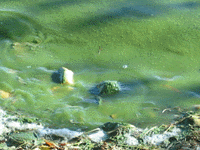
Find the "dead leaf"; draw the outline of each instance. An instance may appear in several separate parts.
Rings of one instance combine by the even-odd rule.
[[[45,139],[45,144],[51,147],[56,147],[55,144],[46,140]]]

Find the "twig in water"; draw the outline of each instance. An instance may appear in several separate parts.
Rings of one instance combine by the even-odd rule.
[[[102,50],[103,49],[99,46],[98,54],[99,53],[100,55],[100,53]]]
[[[168,128],[165,130],[163,134],[164,134],[171,129],[172,126],[173,128],[174,124],[170,124]]]
[[[171,111],[171,109],[169,108],[165,109],[161,112],[164,113],[166,111]]]

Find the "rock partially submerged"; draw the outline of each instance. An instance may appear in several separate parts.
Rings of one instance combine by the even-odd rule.
[[[64,83],[72,85],[74,84],[73,76],[75,74],[70,70],[64,67],[62,67],[58,70],[59,78],[60,83]]]
[[[105,81],[101,82],[101,83],[97,85],[97,87],[99,91],[99,95],[112,95],[118,93],[120,91],[120,87],[117,81]]]

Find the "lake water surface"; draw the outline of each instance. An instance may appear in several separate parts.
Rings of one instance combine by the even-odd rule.
[[[92,0],[36,0],[32,1],[22,0],[1,0],[0,13],[0,89],[11,93],[12,98],[6,99],[0,99],[0,106],[7,110],[14,112],[18,111],[28,115],[34,116],[40,119],[50,127],[54,127],[61,128],[65,127],[78,128],[94,128],[106,122],[126,122],[142,127],[170,122],[173,117],[174,111],[162,113],[165,108],[189,108],[196,104],[200,104],[200,60],[200,2],[196,0],[191,1],[187,0],[130,0],[102,0],[98,1]],[[119,82],[122,90],[116,95],[104,97],[101,105],[96,104],[94,97],[90,91],[96,84],[106,80],[115,80]],[[74,72],[75,86],[62,85],[52,81],[52,74],[61,67],[66,67]]]

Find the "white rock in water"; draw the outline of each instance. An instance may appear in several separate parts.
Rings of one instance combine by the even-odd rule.
[[[123,65],[123,67],[125,70],[128,66],[129,65]]]
[[[72,71],[64,67],[62,67],[58,70],[59,76],[59,78],[61,83],[74,84],[73,76],[74,74]]]

